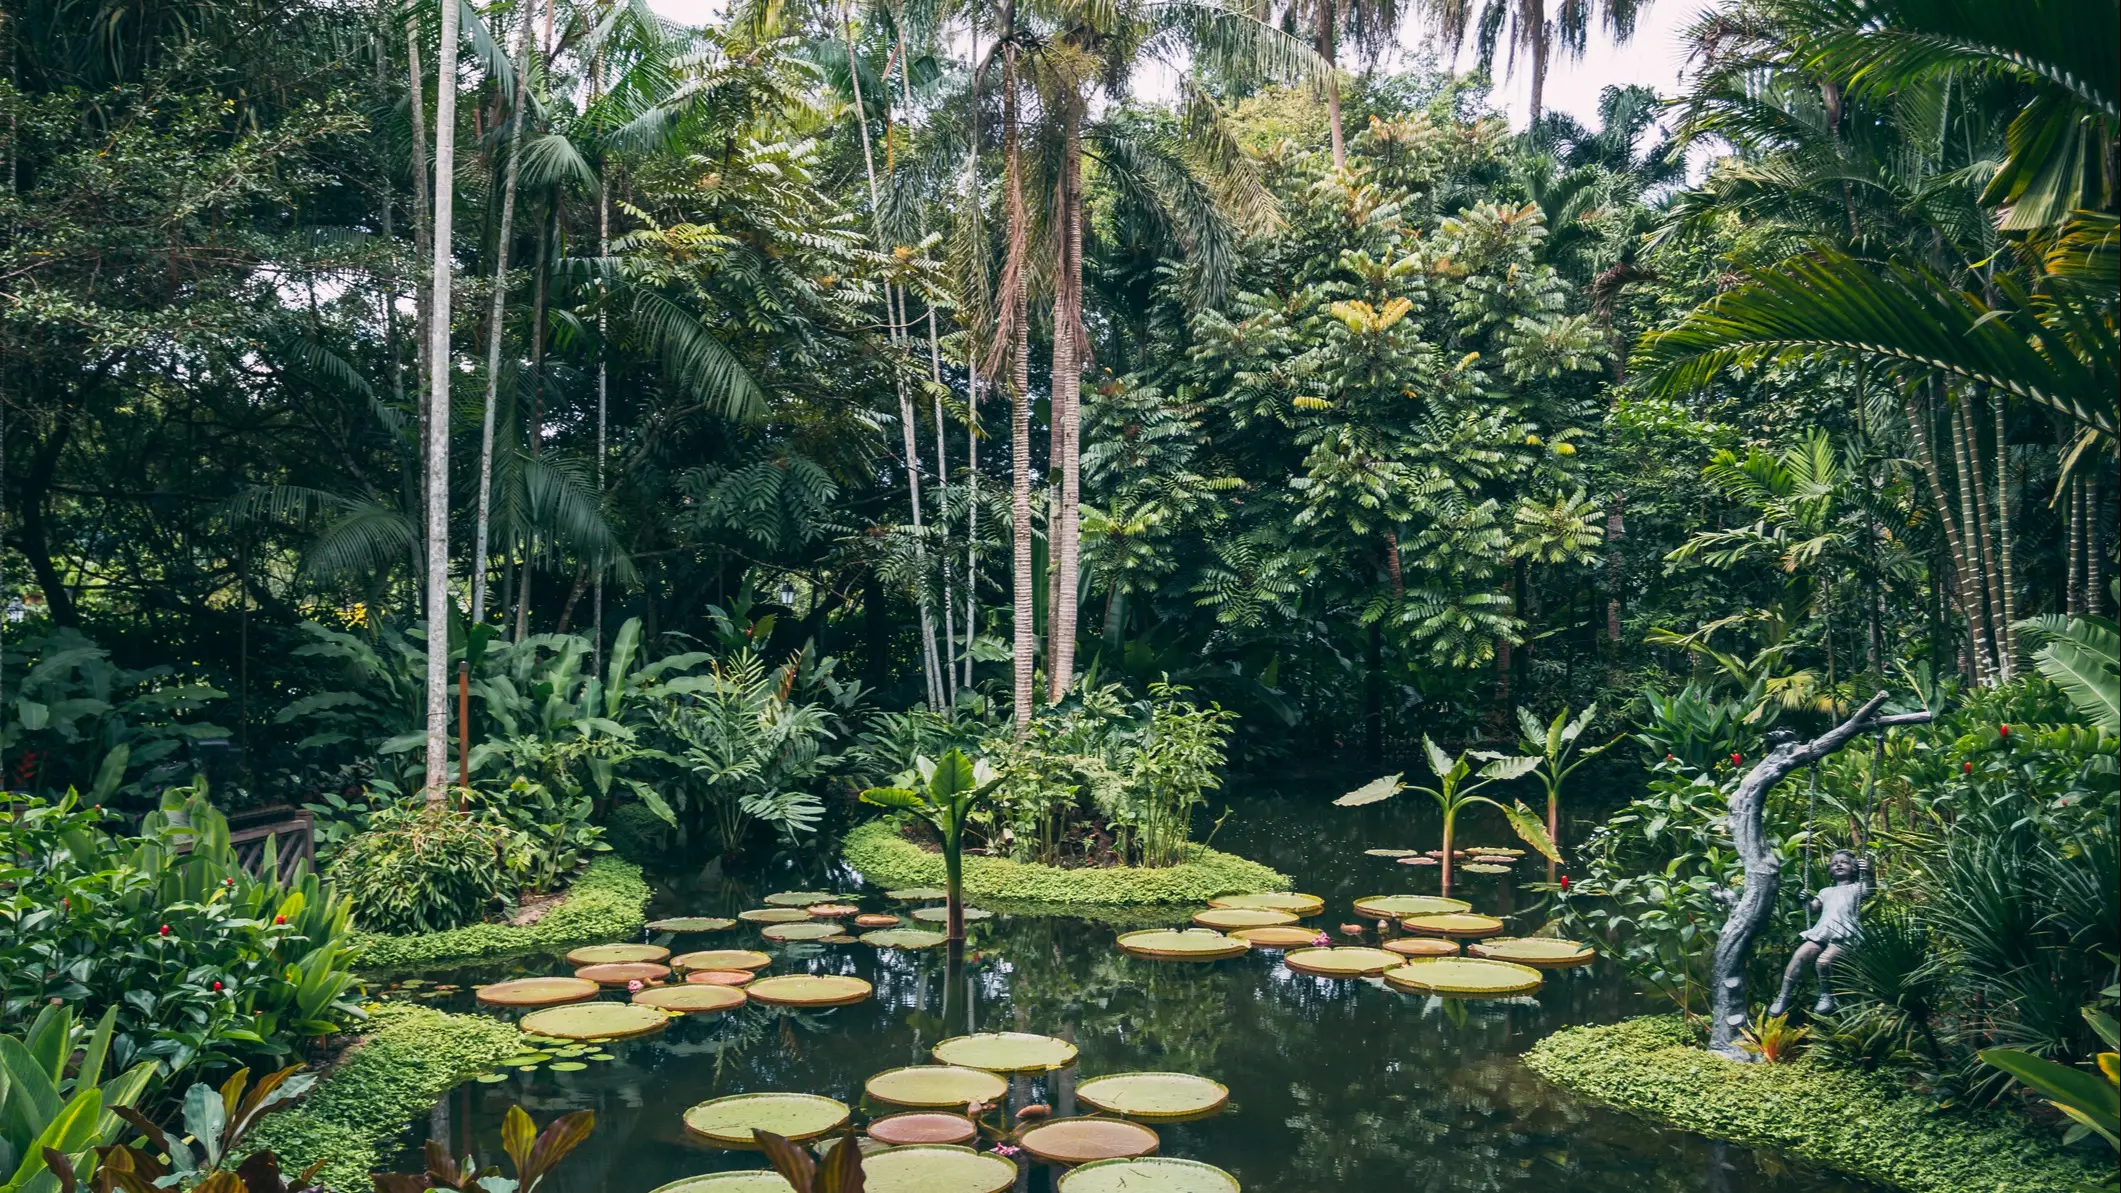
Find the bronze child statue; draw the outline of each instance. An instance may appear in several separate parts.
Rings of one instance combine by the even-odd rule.
[[[1817,922],[1802,933],[1802,942],[1786,967],[1780,991],[1767,1013],[1779,1016],[1788,1012],[1794,991],[1806,967],[1816,965],[1819,978],[1819,994],[1811,1012],[1816,1015],[1831,1014],[1837,1008],[1829,982],[1831,968],[1847,950],[1861,943],[1860,908],[1864,898],[1875,891],[1870,863],[1847,850],[1837,850],[1828,861],[1827,870],[1834,884],[1816,893],[1808,905],[1818,916]]]

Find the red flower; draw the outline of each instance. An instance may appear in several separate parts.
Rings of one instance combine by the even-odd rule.
[[[159,935],[167,937],[166,936],[170,934],[170,927],[166,924],[162,924],[159,929]]]
[[[2008,738],[2010,731],[2010,727],[2008,723],[2004,723],[1999,726],[1999,735],[2004,738]]]
[[[1971,762],[1969,761],[1963,763],[1963,773],[1970,774],[1974,771]]]
[[[284,914],[276,915],[274,922],[277,925],[284,925],[286,922],[286,918]]]
[[[1674,755],[1668,752],[1665,756],[1665,760],[1674,760]]]
[[[1562,890],[1566,891],[1570,885],[1570,878],[1566,874],[1560,875],[1560,885]]]
[[[1734,767],[1742,764],[1742,755],[1734,751],[1730,756],[1731,762]]]
[[[214,992],[220,992],[223,988],[223,983],[217,980],[213,982],[211,987]]]

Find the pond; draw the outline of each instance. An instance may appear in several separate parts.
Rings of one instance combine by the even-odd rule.
[[[1075,1073],[1037,1078],[1028,1096],[1066,1110],[1073,1080],[1122,1071],[1180,1071],[1208,1076],[1229,1087],[1229,1105],[1214,1118],[1159,1126],[1162,1153],[1224,1167],[1254,1193],[1322,1193],[1353,1190],[1744,1190],[1762,1193],[1848,1193],[1873,1187],[1824,1173],[1780,1154],[1717,1143],[1590,1106],[1543,1083],[1517,1057],[1553,1029],[1655,1010],[1608,963],[1552,972],[1536,994],[1498,1001],[1449,1001],[1398,992],[1373,979],[1337,980],[1291,973],[1274,951],[1203,964],[1160,962],[1120,955],[1112,943],[1124,926],[1183,926],[1190,906],[1109,921],[1061,915],[1003,914],[975,925],[959,980],[947,981],[944,952],[761,941],[757,925],[670,941],[674,949],[751,946],[773,954],[772,972],[851,973],[874,983],[875,997],[853,1006],[797,1013],[751,1006],[730,1014],[679,1018],[661,1035],[605,1045],[612,1060],[533,1068],[461,1087],[406,1134],[405,1172],[418,1170],[413,1148],[432,1129],[447,1130],[456,1149],[497,1158],[500,1116],[519,1101],[541,1122],[568,1110],[594,1108],[597,1132],[556,1174],[552,1193],[640,1193],[696,1173],[764,1166],[758,1154],[710,1150],[687,1142],[679,1115],[702,1100],[758,1090],[825,1094],[858,1107],[864,1080],[888,1068],[927,1063],[936,1040],[970,1031],[1020,1030],[1067,1037],[1081,1049]],[[1433,848],[1440,837],[1433,809],[1405,798],[1361,809],[1332,809],[1318,791],[1346,789],[1288,777],[1289,798],[1253,784],[1230,800],[1234,811],[1213,843],[1286,872],[1328,906],[1313,922],[1334,930],[1364,894],[1437,892],[1438,870],[1365,855],[1366,847]],[[880,891],[839,872],[782,861],[772,874],[740,879],[695,875],[660,883],[655,915],[732,915],[777,889],[859,891],[864,910],[887,910]],[[1535,856],[1510,875],[1465,875],[1454,893],[1527,933],[1543,922],[1541,896],[1515,888],[1545,875]],[[468,984],[568,970],[556,956],[427,973],[428,981]],[[1493,812],[1461,820],[1462,841],[1504,845],[1508,829]],[[1042,1170],[1018,1188],[1050,1189]],[[429,1004],[469,1010],[468,995]]]

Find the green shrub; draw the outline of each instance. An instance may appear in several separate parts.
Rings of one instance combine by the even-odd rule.
[[[1267,866],[1199,845],[1192,845],[1178,865],[1149,868],[1127,867],[1067,869],[999,858],[966,856],[963,878],[966,897],[987,902],[1019,901],[1055,904],[1132,905],[1202,902],[1217,895],[1288,889],[1291,879]],[[943,858],[902,837],[898,819],[886,817],[860,825],[848,833],[842,848],[843,860],[873,882],[895,887],[941,885],[945,876]]]
[[[373,817],[371,829],[342,845],[330,864],[330,875],[352,900],[355,921],[366,930],[387,932],[436,932],[478,921],[516,897],[531,867],[531,851],[521,832],[442,805],[392,808]]]
[[[1537,1043],[1524,1060],[1545,1079],[1588,1099],[1701,1134],[1753,1146],[1773,1146],[1838,1170],[1916,1193],[2011,1190],[2015,1193],[2067,1193],[2103,1175],[2093,1158],[2063,1151],[2058,1134],[1999,1111],[1944,1111],[1887,1077],[1829,1068],[1808,1055],[1777,1065],[1735,1063],[1705,1051],[1691,1029],[1677,1017],[1648,1017],[1607,1026],[1568,1028]]]
[[[243,869],[229,846],[226,820],[194,789],[167,792],[161,810],[147,814],[140,837],[118,836],[101,809],[82,808],[71,794],[55,803],[20,795],[0,811],[0,967],[0,1014],[18,1021],[53,998],[67,1001],[88,1016],[116,1009],[109,1059],[120,1069],[151,1059],[165,1071],[284,1064],[304,1042],[339,1032],[360,1015],[346,997],[353,981],[347,901],[302,868],[288,884],[267,863],[262,880]]]
[[[551,951],[583,943],[597,943],[637,936],[642,926],[651,891],[638,866],[608,856],[591,862],[572,884],[561,901],[531,925],[479,923],[444,932],[409,935],[361,934],[357,939],[361,949],[359,960],[364,971],[379,971],[543,950]]]

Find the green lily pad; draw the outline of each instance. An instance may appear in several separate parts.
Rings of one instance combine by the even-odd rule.
[[[1537,990],[1544,982],[1539,971],[1528,966],[1503,961],[1464,957],[1439,957],[1413,960],[1383,975],[1387,983],[1398,989],[1414,992],[1473,998],[1508,996]]]
[[[772,924],[762,930],[761,935],[766,939],[785,942],[818,940],[842,934],[837,924],[813,921],[797,923]]]
[[[632,982],[653,983],[667,978],[672,972],[667,965],[654,962],[628,962],[585,965],[574,972],[577,978],[593,981],[605,986],[624,987]]]
[[[1191,1119],[1218,1111],[1228,1102],[1229,1090],[1222,1084],[1198,1075],[1170,1072],[1136,1072],[1101,1076],[1078,1083],[1077,1100],[1103,1112],[1152,1121]]]
[[[772,959],[768,954],[756,950],[742,949],[697,950],[672,959],[671,965],[686,970],[757,970],[768,966]]]
[[[893,901],[906,902],[921,902],[947,899],[948,892],[945,888],[931,887],[914,887],[885,891],[885,898]]]
[[[1133,932],[1121,935],[1117,942],[1121,950],[1136,956],[1164,960],[1215,960],[1240,955],[1249,950],[1250,944],[1209,929],[1165,930]]]
[[[1460,871],[1468,873],[1487,874],[1506,874],[1511,871],[1511,867],[1507,865],[1478,862],[1468,862],[1457,867]]]
[[[589,1066],[584,1062],[573,1060],[560,1060],[547,1066],[549,1070],[557,1072],[569,1072],[586,1070]]]
[[[1290,951],[1283,956],[1284,964],[1293,970],[1317,976],[1348,978],[1375,975],[1404,964],[1407,958],[1383,949],[1363,947],[1326,947]]]
[[[651,1193],[793,1193],[793,1187],[775,1172],[762,1170],[747,1170],[706,1174],[690,1177],[658,1187]]]
[[[1283,912],[1299,916],[1309,916],[1324,910],[1324,901],[1315,895],[1290,892],[1261,892],[1250,894],[1218,896],[1209,900],[1210,906],[1217,908],[1244,908]]]
[[[665,961],[670,955],[670,950],[660,946],[645,944],[609,944],[577,948],[566,954],[567,963],[578,967],[594,965],[632,963],[657,963]]]
[[[1447,913],[1412,916],[1401,921],[1401,928],[1411,933],[1460,939],[1475,939],[1498,935],[1504,930],[1504,922],[1498,918],[1466,912]]]
[[[743,1005],[748,1000],[744,990],[722,985],[688,983],[681,985],[645,989],[632,996],[632,1002],[670,1012],[688,1014],[705,1014],[727,1011]]]
[[[795,891],[769,894],[761,901],[769,907],[805,908],[813,904],[832,902],[839,897],[829,892]]]
[[[1313,929],[1290,926],[1266,926],[1238,929],[1229,933],[1233,938],[1243,940],[1256,949],[1281,949],[1318,947],[1318,933]]]
[[[1467,951],[1474,957],[1504,961],[1541,969],[1588,965],[1596,958],[1592,946],[1576,941],[1539,937],[1523,938],[1494,938],[1471,945]]]
[[[1018,1165],[997,1155],[951,1145],[914,1145],[887,1149],[866,1156],[861,1163],[865,1193],[1001,1193],[1016,1184]]]
[[[1226,1171],[1204,1163],[1169,1157],[1147,1157],[1099,1161],[1083,1165],[1062,1175],[1056,1183],[1056,1193],[1241,1193],[1240,1183]]]
[[[911,911],[912,918],[925,922],[943,923],[948,921],[947,907],[925,907]],[[993,912],[979,908],[967,906],[962,909],[962,918],[966,923],[991,918]]]
[[[1196,926],[1226,931],[1236,929],[1291,925],[1297,923],[1299,917],[1293,913],[1260,908],[1211,908],[1193,915],[1192,922]]]
[[[1471,910],[1471,904],[1460,900],[1420,895],[1374,895],[1355,900],[1354,909],[1357,914],[1371,918],[1398,918],[1418,915],[1439,914]]]
[[[490,1005],[534,1008],[577,1002],[596,997],[601,988],[596,981],[572,977],[535,977],[502,982],[478,988],[475,993],[476,1000]]]
[[[1460,946],[1456,941],[1435,937],[1404,937],[1383,942],[1382,946],[1385,950],[1407,957],[1455,956],[1460,954]]]
[[[495,1072],[491,1072],[478,1075],[475,1079],[478,1083],[491,1084],[507,1081],[512,1075],[507,1073]]]
[[[587,1054],[583,1059],[595,1062],[608,1062],[616,1059],[615,1055],[607,1052],[598,1051]]]
[[[734,927],[737,922],[734,918],[689,916],[668,918],[651,921],[645,925],[647,931],[674,933],[702,933],[722,931]]]
[[[738,918],[747,922],[770,924],[790,923],[810,920],[808,913],[800,908],[786,907],[769,907],[738,912]]]
[[[764,1092],[735,1095],[713,1099],[691,1107],[682,1114],[685,1128],[690,1135],[725,1148],[755,1148],[754,1130],[768,1130],[796,1142],[817,1138],[842,1126],[851,1114],[846,1105],[834,1099],[806,1093]]]
[[[858,938],[861,942],[880,948],[892,948],[912,950],[929,948],[947,943],[947,936],[943,933],[911,928],[893,928],[867,932]]]
[[[1422,851],[1415,849],[1381,848],[1372,848],[1362,851],[1368,856],[1394,859],[1404,857],[1419,855]]]
[[[874,1118],[869,1122],[867,1132],[870,1139],[889,1146],[947,1144],[968,1144],[977,1139],[979,1130],[973,1122],[962,1114],[936,1111],[911,1111]]]
[[[1003,1073],[1038,1072],[1062,1068],[1074,1062],[1078,1051],[1076,1045],[1057,1037],[1021,1032],[975,1033],[946,1039],[933,1046],[930,1053],[938,1063]]]
[[[764,1004],[799,1007],[835,1007],[864,1001],[874,992],[870,982],[852,976],[791,974],[764,978],[745,988],[744,992],[753,1000]]]
[[[920,1065],[889,1070],[872,1076],[864,1085],[864,1093],[876,1102],[915,1108],[962,1108],[973,1103],[993,1103],[1008,1092],[1008,1080],[995,1074],[978,1069],[941,1065]]]
[[[1513,858],[1521,858],[1527,855],[1523,848],[1511,847],[1496,847],[1466,846],[1454,851],[1468,855],[1482,855]]]
[[[1121,1119],[1081,1117],[1048,1120],[1021,1133],[1019,1142],[1026,1152],[1049,1163],[1077,1165],[1103,1160],[1138,1157],[1156,1153],[1161,1142],[1157,1132],[1140,1124]]]
[[[668,1025],[671,1017],[659,1009],[629,1003],[609,1002],[589,1002],[538,1010],[526,1015],[522,1022],[526,1030],[575,1040],[624,1038],[659,1031]]]

